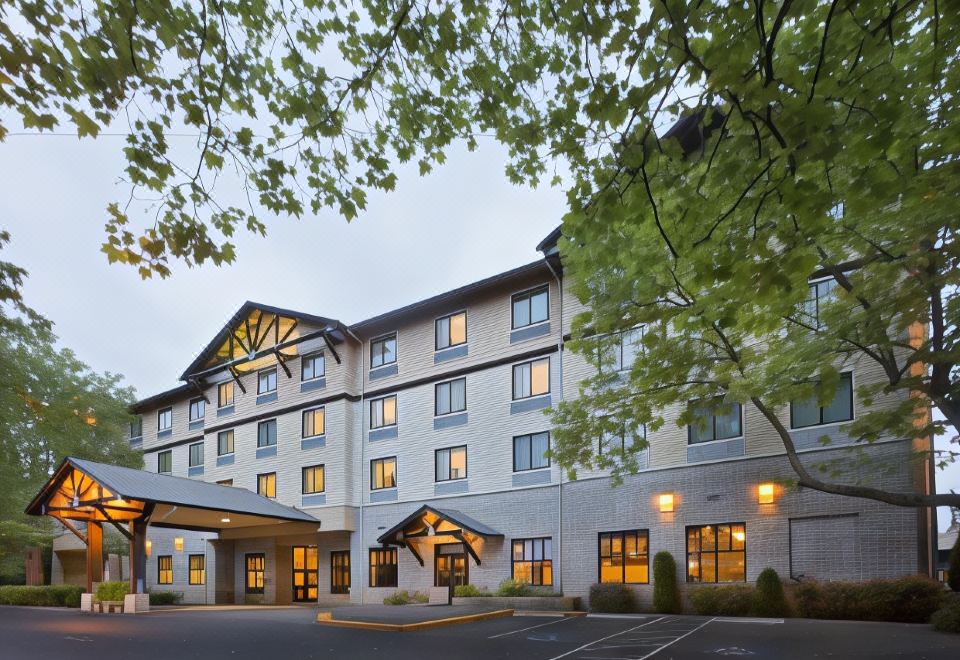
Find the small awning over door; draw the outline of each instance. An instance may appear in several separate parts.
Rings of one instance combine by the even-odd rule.
[[[486,538],[503,538],[503,534],[480,522],[458,511],[438,508],[428,505],[424,505],[376,539],[379,543],[408,548],[421,565],[424,565],[421,549],[421,545],[433,543],[461,542],[469,555],[480,565],[483,544]]]

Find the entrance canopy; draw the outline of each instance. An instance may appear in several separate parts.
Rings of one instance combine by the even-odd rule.
[[[503,538],[503,534],[458,511],[437,508],[429,505],[424,505],[378,538],[378,543],[408,548],[423,567],[424,563],[419,544],[451,542],[462,542],[467,553],[473,558],[477,565],[481,565],[480,552],[485,538]]]

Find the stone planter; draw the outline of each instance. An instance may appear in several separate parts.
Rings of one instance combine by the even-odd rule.
[[[580,597],[548,596],[514,597],[503,597],[493,596],[491,597],[454,597],[452,601],[453,605],[481,606],[496,609],[506,609],[544,611],[573,611],[579,609]]]
[[[149,594],[143,593],[139,594],[129,594],[125,595],[124,600],[123,612],[126,614],[145,612],[150,611]]]

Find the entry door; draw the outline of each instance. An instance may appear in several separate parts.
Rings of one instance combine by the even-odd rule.
[[[466,555],[462,544],[444,544],[435,546],[435,586],[440,587],[460,586],[468,584],[468,565]]]
[[[293,546],[292,574],[293,582],[293,602],[312,602],[318,600],[318,551],[316,546]]]
[[[350,555],[349,551],[331,551],[331,577],[330,594],[348,594],[350,591]]]

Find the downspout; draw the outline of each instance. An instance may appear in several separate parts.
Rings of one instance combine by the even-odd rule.
[[[359,372],[361,382],[360,415],[358,436],[361,455],[361,459],[359,463],[359,478],[357,484],[359,499],[359,535],[361,550],[358,560],[363,561],[362,547],[364,542],[364,503],[363,484],[365,457],[364,428],[364,403],[365,385],[364,368],[366,364],[365,357],[365,345],[351,329],[345,328],[347,333],[359,343],[361,350],[361,363]],[[364,580],[360,580],[360,604],[364,604]],[[366,568],[361,563],[362,573],[366,573]],[[354,583],[351,575],[351,590]],[[351,560],[351,574],[353,571],[353,564]]]
[[[559,399],[562,401],[564,397],[563,361],[563,341],[564,319],[563,313],[564,307],[563,285],[562,276],[553,268],[548,259],[545,259],[547,265],[558,284],[559,314],[558,359],[558,365],[560,385]],[[562,553],[563,541],[563,526],[562,509],[563,503],[562,490],[564,473],[561,468],[558,483],[558,538],[557,545],[558,569],[556,573],[557,578],[556,590],[562,593],[563,573],[563,557]]]

